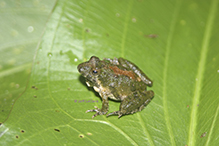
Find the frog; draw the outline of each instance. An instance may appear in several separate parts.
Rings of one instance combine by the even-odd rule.
[[[103,115],[107,114],[106,117],[114,115],[117,115],[119,118],[125,115],[133,114],[137,112],[142,111],[150,102],[154,96],[154,92],[151,90],[147,90],[147,86],[152,88],[153,81],[141,70],[132,62],[121,57],[112,59],[110,58],[105,58],[102,60],[95,56],[91,56],[89,60],[78,65],[77,68],[79,72],[85,79],[85,81],[88,87],[93,87],[94,90],[99,93],[99,94],[102,99],[102,107],[101,109],[95,106],[93,107],[96,109],[90,109],[85,112],[97,112],[91,117],[93,118],[99,115]],[[119,110],[112,112],[108,114],[109,104],[109,99],[115,100],[121,102]]]

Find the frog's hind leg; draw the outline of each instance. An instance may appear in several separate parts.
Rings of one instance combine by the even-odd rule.
[[[107,117],[113,115],[118,115],[118,119],[119,118],[124,115],[128,114],[132,114],[139,111],[143,110],[146,105],[151,101],[154,96],[154,92],[152,90],[148,91],[144,91],[140,93],[138,92],[132,93],[134,94],[127,97],[121,102],[120,109],[119,111],[116,111],[108,114]]]
[[[152,97],[148,99],[139,107],[138,111],[142,111],[150,102],[153,98],[154,94],[155,93],[151,90],[148,91],[152,93],[150,94],[153,95],[149,97]]]
[[[119,62],[122,66],[131,70],[140,77],[143,82],[147,85],[151,87],[153,85],[153,81],[148,77],[147,78],[146,74],[144,74],[142,70],[138,68],[135,64],[128,60],[121,58],[118,59]]]

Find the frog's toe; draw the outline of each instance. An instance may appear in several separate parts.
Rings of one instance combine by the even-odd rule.
[[[106,113],[107,112],[97,111],[96,110],[96,114],[93,115],[92,118],[96,117],[98,115],[105,115]]]
[[[95,106],[93,107],[96,109],[87,110],[86,113],[91,112],[97,112],[101,110]]]
[[[95,109],[90,109],[92,110],[87,110],[86,113],[91,112],[97,112],[99,110]]]
[[[107,113],[107,111],[105,112],[100,109],[96,107],[94,108],[96,109],[87,110],[86,113],[91,112],[95,112],[97,113],[93,115],[92,118],[96,117],[98,115],[103,115]]]
[[[122,117],[123,113],[122,115],[121,111],[115,111],[113,112],[108,114],[107,117],[113,115],[118,115],[118,118]]]
[[[118,116],[118,119],[124,115],[122,114]]]
[[[106,115],[108,116],[106,117],[113,115],[118,115],[119,113],[119,111],[115,111]]]
[[[97,113],[93,115],[92,118],[92,119],[98,115]]]

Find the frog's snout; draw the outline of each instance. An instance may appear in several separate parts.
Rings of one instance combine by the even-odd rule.
[[[83,64],[79,64],[77,68],[80,74],[81,72],[82,76],[86,77],[89,73],[90,67],[85,65],[82,63]]]
[[[77,67],[77,68],[80,74],[81,73],[82,73],[84,69],[83,70],[82,64],[79,64]]]

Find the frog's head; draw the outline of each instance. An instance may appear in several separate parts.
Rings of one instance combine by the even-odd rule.
[[[78,70],[81,74],[81,75],[85,77],[87,81],[91,84],[91,83],[93,84],[95,83],[97,78],[98,78],[98,76],[100,73],[100,69],[102,68],[102,64],[99,58],[95,56],[92,56],[89,61],[79,64],[77,68]]]

